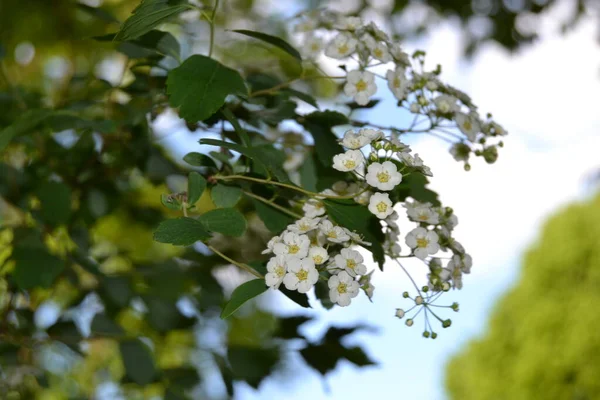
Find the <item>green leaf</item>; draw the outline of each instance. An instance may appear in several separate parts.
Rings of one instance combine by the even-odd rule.
[[[36,110],[28,110],[23,113],[10,125],[0,131],[0,151],[2,151],[10,142],[14,137],[28,133],[33,130],[50,115],[52,114],[52,110],[41,109]]]
[[[211,196],[212,200],[216,207],[221,208],[226,208],[235,206],[240,199],[242,194],[242,190],[236,186],[230,186],[219,183],[211,189]]]
[[[260,219],[261,219],[269,231],[275,233],[279,233],[285,229],[288,225],[293,223],[294,219],[290,216],[264,203],[254,199],[252,199],[252,202]]]
[[[206,119],[218,111],[225,101],[228,94],[247,94],[247,89],[243,80],[239,73],[206,56],[198,55],[193,55],[176,68],[170,71],[167,80],[167,92],[169,96],[169,102],[172,107],[179,108],[179,112],[182,118],[189,122],[195,122]]]
[[[121,27],[114,40],[119,41],[123,41],[137,38],[152,30],[152,29],[192,7],[185,2],[177,0],[142,0],[141,4],[133,11],[133,15],[128,18]]]
[[[199,221],[210,231],[217,232],[227,236],[231,236],[238,237],[243,235],[247,228],[247,224],[243,214],[236,209],[232,208],[222,208],[209,211],[199,217]]]
[[[171,301],[163,299],[157,296],[144,295],[142,299],[148,308],[148,313],[146,314],[146,318],[152,328],[161,333],[166,333],[173,330],[186,329],[192,326],[197,321],[193,318],[189,318],[182,315],[176,305],[176,300]]]
[[[307,294],[301,293],[297,292],[299,291],[293,291],[289,290],[282,286],[279,289],[284,295],[294,302],[302,307],[307,308],[312,308],[310,305]]]
[[[36,193],[40,201],[41,205],[40,215],[44,222],[51,225],[58,225],[67,223],[71,215],[71,189],[63,183],[52,181],[41,183]]]
[[[284,40],[278,37],[259,32],[252,31],[248,30],[233,30],[233,32],[239,33],[244,35],[258,39],[275,46],[283,50],[290,55],[298,60],[298,61],[302,61],[302,58],[300,54],[297,50]]]
[[[117,337],[123,334],[124,332],[123,328],[116,323],[105,314],[96,314],[92,320],[91,329],[91,333],[95,335],[112,337],[111,336]]]
[[[166,207],[171,210],[177,211],[181,210],[182,205],[181,203],[176,197],[167,195],[165,194],[161,194],[161,203]]]
[[[203,193],[206,187],[207,183],[204,177],[196,172],[191,172],[188,177],[188,200],[187,202],[190,206],[195,204],[199,200]]]
[[[348,118],[344,115],[334,111],[327,110],[314,112],[305,116],[301,122],[305,129],[310,132],[314,140],[314,144],[315,150],[319,159],[322,164],[328,166],[332,164],[333,156],[345,152],[339,143],[338,138],[332,131],[332,127],[348,123]]]
[[[153,356],[148,346],[138,339],[131,339],[133,340],[120,341],[119,346],[121,355],[125,369],[126,375],[132,380],[139,385],[145,386],[153,382],[158,375]]]
[[[98,7],[93,7],[80,3],[76,3],[76,7],[82,11],[94,17],[109,23],[117,23],[120,21],[114,17],[111,13]]]
[[[227,121],[231,123],[235,131],[238,135],[243,145],[247,147],[251,147],[250,139],[247,133],[241,126],[238,120],[232,112],[229,109],[225,108],[221,110],[222,115],[227,119]]]
[[[118,50],[132,58],[143,58],[155,56],[170,56],[177,60],[180,58],[180,45],[176,38],[170,33],[157,30],[152,30],[136,39],[124,41],[118,45]],[[95,40],[102,42],[115,40],[116,34],[105,35],[94,37]]]
[[[183,157],[183,160],[190,165],[199,167],[201,166],[217,168],[216,163],[208,156],[200,153],[194,152],[190,152]]]
[[[162,222],[154,233],[154,240],[163,243],[169,243],[175,245],[188,246],[193,244],[197,241],[202,241],[209,238],[210,234],[206,229],[204,224],[192,218],[184,217],[176,219],[170,219]]]
[[[351,201],[339,201],[323,200],[328,214],[334,222],[342,226],[363,236],[367,241],[373,244],[367,248],[373,253],[374,260],[378,263],[380,268],[383,268],[383,264],[385,260],[385,256],[382,244],[384,240],[384,236],[378,219],[370,212],[366,206],[359,205]]]
[[[317,192],[317,174],[315,162],[312,154],[309,154],[307,158],[304,161],[299,170],[301,186],[305,189],[313,192]]]
[[[311,105],[316,108],[319,108],[317,101],[310,95],[291,88],[284,88],[280,90],[285,93],[289,93],[290,95],[295,97]]]
[[[13,277],[18,287],[24,290],[40,287],[46,288],[50,287],[63,270],[65,265],[63,260],[47,252],[45,248],[19,246],[14,249],[11,257],[15,262],[15,268],[13,273]]]
[[[265,292],[268,288],[263,279],[254,279],[239,286],[234,290],[229,301],[222,310],[221,317],[223,319],[227,318],[237,311],[243,304],[255,297]]]

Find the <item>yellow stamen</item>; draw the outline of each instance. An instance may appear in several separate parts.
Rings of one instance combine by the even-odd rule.
[[[355,88],[356,86],[357,91],[364,91],[367,89],[368,85],[365,81],[361,79],[360,81],[356,83]]]
[[[382,202],[381,202],[377,204],[376,207],[378,211],[379,212],[383,213],[387,211],[388,205],[386,203]]]
[[[303,281],[307,280],[308,276],[308,271],[307,271],[303,269],[301,270],[295,274],[299,281]]]
[[[377,177],[378,181],[382,183],[386,183],[388,182],[390,178],[390,174],[384,171],[382,172],[377,173]]]
[[[425,248],[427,247],[429,243],[427,239],[423,238],[419,238],[415,241],[417,242],[417,246],[421,248]]]
[[[337,288],[337,290],[339,294],[343,294],[347,292],[347,285],[343,283],[340,283]]]
[[[300,249],[301,248],[297,245],[289,245],[288,248],[288,253],[291,254],[297,254]]]

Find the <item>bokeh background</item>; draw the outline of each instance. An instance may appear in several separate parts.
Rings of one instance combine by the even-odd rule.
[[[360,367],[343,360],[325,377],[303,362],[292,341],[285,350],[285,367],[276,369],[255,388],[245,382],[236,382],[236,399],[361,399],[369,396],[400,397],[410,399],[565,399],[600,399],[600,388],[593,378],[599,374],[600,341],[594,333],[600,326],[597,314],[600,267],[600,204],[597,200],[600,134],[600,115],[595,94],[600,91],[599,11],[595,1],[556,0],[390,1],[222,1],[221,28],[249,28],[283,34],[286,18],[308,7],[325,6],[348,13],[358,12],[400,36],[407,50],[425,49],[430,68],[442,64],[444,80],[470,94],[483,113],[491,112],[510,134],[495,165],[476,162],[468,173],[448,155],[448,144],[429,137],[411,137],[407,140],[433,170],[431,186],[460,218],[456,235],[473,256],[474,266],[462,289],[446,296],[460,303],[460,313],[452,315],[453,327],[442,331],[435,341],[422,338],[419,323],[409,329],[393,316],[396,307],[405,307],[400,293],[410,285],[402,272],[391,268],[374,276],[375,294],[373,303],[360,296],[349,309],[326,310],[313,300],[314,310],[301,309],[282,295],[263,296],[256,307],[244,314],[250,320],[303,315],[311,318],[299,331],[308,338],[317,341],[330,326],[367,326],[344,339],[345,346],[359,345],[376,365]],[[3,1],[0,5],[0,39],[11,76],[28,86],[37,86],[49,93],[59,93],[64,77],[77,68],[90,68],[109,81],[122,72],[122,57],[105,44],[91,44],[89,37],[116,30],[118,24],[73,11],[74,1]],[[189,151],[197,151],[201,131],[192,132],[169,112],[155,120],[156,141],[176,161]],[[191,21],[182,28],[167,26],[178,38],[189,38],[181,44],[187,53],[205,50],[207,25]],[[383,102],[360,116],[383,125],[409,123],[396,113],[393,98],[378,93]],[[199,398],[226,398],[224,382],[218,374],[211,375],[214,364],[207,364]],[[124,20],[137,1],[85,0],[85,6],[108,10]],[[207,326],[200,334],[204,343],[220,342],[224,332],[244,338],[248,329],[241,323],[235,327]],[[93,393],[96,399],[126,398],[109,378]],[[231,287],[243,279],[235,270],[223,269],[216,276]],[[314,87],[331,109],[346,99],[331,96],[332,88]],[[58,318],[60,308],[50,304],[38,317],[41,326]],[[158,200],[161,188],[148,189],[148,199]],[[63,399],[58,389],[44,398]],[[256,16],[269,17],[263,25]]]

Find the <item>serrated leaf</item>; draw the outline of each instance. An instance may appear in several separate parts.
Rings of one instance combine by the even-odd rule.
[[[258,39],[275,46],[281,49],[299,61],[302,61],[302,58],[300,54],[297,50],[284,40],[278,37],[259,32],[252,31],[248,30],[233,30],[233,32],[239,33],[244,35]]]
[[[183,157],[183,160],[190,165],[198,167],[203,166],[217,168],[216,163],[208,156],[200,153],[194,152],[190,152]]]
[[[211,189],[211,196],[212,200],[216,207],[221,208],[226,208],[235,206],[240,199],[242,194],[241,188],[219,183]]]
[[[117,33],[114,40],[119,41],[131,40],[139,37],[150,31],[157,26],[185,11],[192,7],[184,1],[164,0],[142,0],[141,4],[133,10],[132,16],[127,19]]]
[[[189,122],[195,122],[210,118],[224,103],[228,94],[247,94],[247,89],[243,80],[239,73],[206,56],[198,55],[193,55],[176,68],[170,71],[167,80],[167,92],[169,96],[169,102],[171,106],[179,109],[180,116]]]
[[[13,273],[13,277],[18,287],[24,290],[40,287],[46,288],[51,286],[54,281],[64,269],[65,264],[63,260],[47,252],[45,248],[19,246],[14,249],[11,257],[15,264],[15,268]]]
[[[203,193],[206,187],[207,183],[204,177],[196,172],[191,172],[188,176],[188,200],[187,202],[190,206],[195,204],[199,200]]]
[[[119,347],[126,374],[129,378],[139,385],[143,386],[152,383],[158,375],[153,356],[148,346],[138,339],[133,339],[131,340],[126,340],[119,343]]]
[[[222,208],[209,211],[199,217],[199,221],[210,231],[217,232],[227,236],[231,236],[238,237],[243,235],[247,227],[247,223],[242,213],[233,208]]]
[[[192,218],[184,217],[167,220],[162,222],[154,233],[154,240],[158,242],[184,246],[188,246],[193,244],[197,241],[202,241],[210,238],[210,234],[206,229],[204,224]]]
[[[261,219],[269,231],[275,233],[279,233],[285,229],[288,225],[293,223],[294,219],[290,216],[264,203],[254,199],[252,199],[252,202],[260,219]]]
[[[239,286],[234,290],[229,301],[222,310],[221,317],[223,319],[227,318],[237,311],[243,304],[263,293],[268,289],[263,279],[254,279]]]

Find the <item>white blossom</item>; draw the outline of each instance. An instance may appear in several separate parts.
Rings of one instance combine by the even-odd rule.
[[[358,233],[350,231],[349,229],[345,228],[343,228],[343,229],[353,242],[363,245],[367,246],[371,246],[373,244],[370,242],[368,242],[363,239]]]
[[[468,137],[470,141],[474,142],[478,133],[480,132],[480,124],[478,120],[475,116],[466,114],[461,112],[456,112],[455,117],[458,127],[462,133]]]
[[[344,93],[348,96],[353,97],[356,103],[360,105],[365,105],[369,103],[369,98],[375,94],[377,90],[377,87],[374,80],[374,76],[371,72],[365,71],[354,70],[347,73],[347,81],[344,87]]]
[[[416,102],[414,102],[410,104],[409,109],[410,112],[415,114],[420,112],[421,106]]]
[[[342,59],[347,57],[355,51],[357,46],[358,42],[354,37],[349,34],[345,33],[340,33],[329,43],[325,51],[325,55],[332,58],[338,59]]]
[[[448,263],[447,267],[452,270],[457,269],[464,273],[470,273],[472,265],[472,257],[468,254],[455,254]]]
[[[362,133],[362,130],[358,132],[358,133],[352,130],[349,130],[345,132],[342,142],[342,145],[347,148],[355,150],[363,147],[372,141],[370,138]]]
[[[335,22],[334,28],[340,30],[346,30],[353,31],[357,29],[362,25],[362,21],[360,17],[340,17],[336,23]]]
[[[343,271],[338,274],[333,276],[329,279],[328,284],[330,291],[330,297],[331,301],[336,303],[341,306],[348,306],[353,298],[358,295],[359,285],[350,275]]]
[[[287,231],[282,234],[282,242],[274,244],[274,250],[273,250],[276,255],[285,255],[303,258],[307,256],[310,244],[308,236],[300,234],[300,235],[293,232],[287,232]]]
[[[304,212],[306,217],[313,218],[320,216],[324,214],[325,214],[325,208],[323,203],[317,200],[311,199],[304,204],[302,208]]]
[[[384,133],[380,130],[373,129],[367,128],[363,128],[359,130],[359,134],[360,134],[368,138],[369,142],[371,142],[379,140],[385,137]]]
[[[326,262],[329,258],[329,256],[326,249],[322,247],[318,246],[314,246],[309,249],[309,254],[308,256],[312,259],[316,266],[317,265],[321,265]]]
[[[422,222],[434,225],[439,223],[439,217],[438,213],[433,210],[430,203],[418,203],[413,205],[406,205],[407,209],[407,214],[410,219],[417,222]]]
[[[305,157],[304,153],[300,152],[294,152],[290,154],[289,154],[286,159],[282,166],[286,171],[293,171],[297,169],[304,161]]]
[[[402,181],[402,174],[399,173],[395,164],[390,161],[386,161],[382,163],[375,162],[369,165],[367,171],[366,180],[368,184],[380,190],[387,191],[391,190]]]
[[[405,240],[407,245],[412,249],[414,249],[414,255],[418,258],[424,260],[428,255],[435,254],[439,250],[438,235],[433,231],[429,231],[423,227],[418,227],[409,232]]]
[[[306,37],[301,51],[304,57],[308,59],[313,59],[317,58],[323,49],[323,39],[319,37],[315,36],[309,36],[307,39]]]
[[[278,289],[281,283],[282,283],[287,271],[286,260],[286,256],[276,256],[271,258],[268,262],[266,266],[268,272],[265,276],[266,285],[275,289]]]
[[[261,254],[266,254],[273,253],[273,250],[276,243],[280,243],[282,240],[281,236],[273,236],[275,237],[271,238],[267,244],[267,248],[264,250],[263,250]]]
[[[301,293],[306,293],[318,282],[319,274],[312,259],[308,258],[303,259],[293,258],[287,259],[287,267],[288,271],[283,280],[285,287],[289,290],[296,290]]]
[[[294,223],[287,226],[287,230],[299,234],[304,234],[313,230],[317,229],[320,218],[303,217]]]
[[[350,249],[342,249],[339,254],[334,257],[335,266],[340,269],[346,271],[349,275],[353,277],[357,275],[364,275],[367,271],[366,267],[363,263],[364,260],[361,254],[357,251]]]
[[[364,191],[366,192],[363,192],[356,197],[355,200],[358,204],[364,205],[368,204],[372,195],[372,192],[368,191]]]
[[[410,80],[407,79],[405,69],[402,67],[398,66],[394,71],[390,70],[387,71],[386,76],[389,88],[398,100],[403,100],[409,92],[411,85]]]
[[[393,213],[393,206],[388,193],[375,193],[371,196],[368,208],[371,212],[379,218],[384,219]]]
[[[364,156],[360,150],[349,150],[342,154],[338,154],[333,157],[333,168],[340,171],[345,172],[352,171],[358,168],[364,161]]]
[[[441,113],[445,114],[458,111],[460,109],[457,103],[457,99],[452,96],[442,94],[436,97],[433,101],[436,107]]]
[[[409,56],[406,52],[403,51],[400,45],[396,44],[391,44],[389,47],[389,51],[395,61],[402,65],[406,66],[410,65],[410,61]]]
[[[361,287],[364,291],[370,301],[372,302],[372,298],[374,294],[374,290],[375,288],[373,284],[371,283],[371,279],[373,272],[373,270],[367,274],[360,277],[359,282],[359,283]]]
[[[331,221],[327,220],[323,220],[319,226],[320,231],[324,234],[327,240],[336,243],[341,243],[349,241],[350,237],[342,227],[333,225]]]

